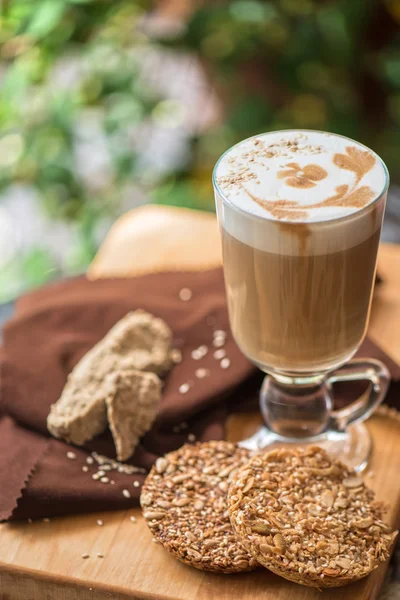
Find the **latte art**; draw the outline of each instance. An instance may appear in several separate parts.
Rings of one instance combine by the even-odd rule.
[[[379,195],[385,186],[386,174],[382,163],[373,152],[356,142],[337,135],[311,131],[284,131],[260,135],[246,140],[231,148],[221,159],[217,165],[215,175],[218,186],[233,205],[251,214],[281,221],[293,221],[312,222],[330,220],[351,214],[365,207]]]

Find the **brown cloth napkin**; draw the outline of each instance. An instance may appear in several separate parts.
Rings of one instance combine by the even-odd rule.
[[[31,293],[18,300],[15,314],[4,329],[4,341],[0,353],[0,520],[43,517],[74,513],[127,508],[137,503],[141,486],[134,487],[133,482],[143,483],[144,474],[126,474],[114,471],[106,474],[114,484],[92,480],[92,474],[97,471],[97,465],[87,464],[86,460],[92,450],[114,458],[115,450],[108,431],[82,448],[76,448],[48,436],[46,425],[50,404],[56,401],[65,383],[67,375],[84,354],[107,333],[114,323],[131,310],[142,308],[166,320],[173,330],[175,347],[182,348],[183,359],[166,378],[159,416],[151,431],[144,437],[130,464],[148,469],[159,455],[178,447],[188,440],[221,439],[224,434],[224,423],[228,410],[249,407],[263,376],[255,370],[239,351],[230,334],[221,268],[200,272],[150,274],[130,279],[108,279],[91,282],[84,278],[62,281]],[[213,332],[217,328],[229,333],[224,348],[231,363],[228,369],[222,369],[219,360],[214,358]],[[361,355],[379,358],[387,364],[396,383],[400,380],[400,368],[368,339],[360,351]],[[203,344],[209,348],[203,360],[193,360],[191,351]],[[193,294],[189,301],[180,300],[179,292],[182,288],[189,288]],[[195,377],[198,368],[209,369],[209,376],[202,379]],[[388,397],[393,405],[398,399],[394,382]],[[182,383],[189,383],[191,389],[185,394],[178,392]],[[68,451],[75,452],[76,459],[67,458]]]

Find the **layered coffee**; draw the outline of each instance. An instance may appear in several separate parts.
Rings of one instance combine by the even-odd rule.
[[[234,337],[242,351],[263,370],[295,375],[321,373],[343,364],[356,350],[365,334],[369,313],[384,204],[374,202],[386,190],[387,176],[382,162],[373,152],[352,140],[331,134],[287,131],[254,137],[234,147],[220,159],[215,171],[217,209],[221,230],[225,279],[231,325]]]

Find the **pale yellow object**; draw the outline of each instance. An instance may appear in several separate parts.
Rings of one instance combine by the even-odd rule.
[[[214,214],[190,209],[158,205],[147,205],[131,210],[118,219],[111,229],[88,271],[89,279],[108,277],[120,277],[164,271],[201,270],[220,266],[222,262],[221,249],[217,220]]]

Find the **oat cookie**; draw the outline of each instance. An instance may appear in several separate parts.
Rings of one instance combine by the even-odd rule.
[[[171,367],[171,347],[172,332],[165,322],[142,310],[129,313],[116,323],[106,336],[83,357],[68,376],[67,382],[59,399],[51,408],[47,421],[48,430],[54,436],[77,445],[81,445],[104,431],[107,426],[107,413],[105,399],[115,391],[115,383],[110,382],[110,374],[129,368],[163,374]]]
[[[236,539],[229,518],[227,507],[227,491],[230,480],[236,469],[248,462],[251,454],[248,450],[224,441],[212,441],[193,445],[187,445],[157,460],[145,482],[140,499],[144,517],[154,537],[171,553],[182,562],[199,569],[224,573],[231,573],[251,570],[257,566],[256,562]]]
[[[257,561],[280,576],[300,584],[321,588],[340,586],[357,580],[367,575],[389,556],[391,546],[396,535],[382,520],[385,506],[374,500],[374,493],[364,485],[361,477],[317,447],[303,449],[283,448],[255,455],[248,464],[236,473],[228,494],[228,502],[231,521],[238,538]]]
[[[156,417],[161,395],[161,381],[158,376],[153,373],[140,371],[132,369],[128,369],[114,374],[113,390],[106,399],[107,417],[116,448],[118,460],[125,461],[132,455],[140,439],[151,427]]]

